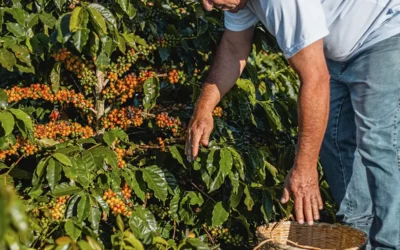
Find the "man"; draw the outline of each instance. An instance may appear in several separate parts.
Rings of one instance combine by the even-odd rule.
[[[295,202],[295,214],[298,222],[311,224],[319,218],[319,211],[323,206],[318,185],[317,163],[319,155],[335,200],[341,205],[337,215],[340,220],[368,233],[370,241],[368,248],[379,249],[400,249],[400,193],[397,189],[400,182],[399,166],[400,162],[400,0],[203,0],[205,9],[210,10],[214,7],[225,10],[225,31],[217,52],[216,58],[198,102],[188,130],[185,151],[190,160],[196,159],[200,143],[206,147],[213,127],[212,110],[235,83],[244,68],[251,48],[254,25],[260,20],[275,37],[290,64],[300,77],[301,84],[298,102],[299,120],[298,147],[294,165],[287,177],[281,202],[285,203],[292,197]]]

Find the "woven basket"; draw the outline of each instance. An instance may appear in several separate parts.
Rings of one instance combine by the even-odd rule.
[[[299,224],[297,222],[285,221],[286,222],[271,223],[267,226],[261,226],[257,228],[257,237],[260,243],[254,250],[268,250],[277,249],[298,250],[303,249],[324,250],[337,249],[354,250],[359,249],[364,246],[367,241],[367,236],[364,232],[348,226],[342,225],[335,225],[323,223],[317,223],[312,226]]]

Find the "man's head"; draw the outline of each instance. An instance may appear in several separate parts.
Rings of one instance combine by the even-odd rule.
[[[207,11],[211,11],[213,7],[215,7],[219,9],[224,10],[231,11],[229,12],[235,13],[241,9],[243,9],[246,5],[248,1],[249,0],[203,0],[203,3],[204,7]]]

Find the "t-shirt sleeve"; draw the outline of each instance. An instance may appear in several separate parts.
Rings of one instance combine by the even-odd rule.
[[[242,31],[247,29],[256,24],[259,20],[255,14],[247,7],[244,8],[236,13],[232,13],[228,11],[224,11],[224,22],[225,26],[228,30],[235,31]]]
[[[286,58],[290,58],[302,49],[316,41],[323,38],[329,34],[324,13],[321,2],[321,0],[268,0],[263,4],[266,4],[263,13],[266,20],[264,24],[270,33],[275,36],[278,44]]]

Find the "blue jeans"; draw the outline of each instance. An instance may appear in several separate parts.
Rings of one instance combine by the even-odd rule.
[[[327,129],[321,150],[321,162],[334,198],[340,207],[336,217],[341,221],[366,232],[369,236],[368,249],[400,249],[400,98],[400,35],[397,35],[376,44],[345,62],[327,61],[331,77],[331,88],[330,115]]]

